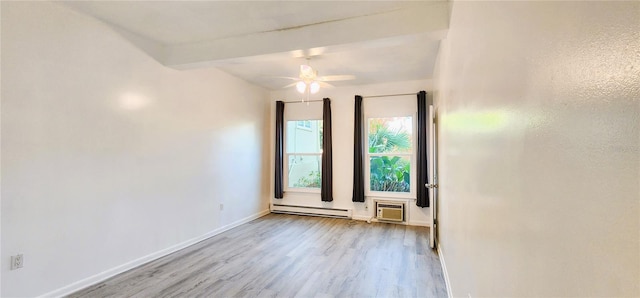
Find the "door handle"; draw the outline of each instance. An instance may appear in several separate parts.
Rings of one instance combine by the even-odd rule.
[[[425,187],[428,188],[438,188],[438,184],[431,184],[427,183],[426,185],[425,183]]]

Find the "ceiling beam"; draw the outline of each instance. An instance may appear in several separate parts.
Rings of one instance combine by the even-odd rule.
[[[250,34],[197,43],[164,46],[162,57],[155,57],[164,64],[171,67],[181,69],[222,64],[232,60],[256,56],[297,51],[321,47],[365,42],[419,34],[427,34],[435,40],[439,40],[445,37],[448,28],[449,16],[448,2],[416,2],[407,8],[381,13],[318,23]]]

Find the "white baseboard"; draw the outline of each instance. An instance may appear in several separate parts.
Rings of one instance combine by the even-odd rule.
[[[398,222],[398,224],[410,225],[411,226],[418,226],[429,227],[430,222],[420,221],[410,221],[408,222]],[[352,215],[352,219],[357,220],[364,221],[379,222],[375,217],[359,215]]]
[[[438,242],[436,240],[436,245],[441,265],[443,272],[448,297],[453,297],[448,273],[446,266],[445,260],[444,259],[442,250]]]
[[[430,223],[427,221],[411,221],[410,220],[409,225],[413,226],[417,226],[430,227]]]
[[[357,220],[363,221],[367,221],[371,219],[373,217],[369,216],[357,215],[352,215],[352,219]]]
[[[224,226],[220,227],[205,234],[188,240],[156,252],[131,261],[100,273],[47,293],[38,297],[62,297],[68,295],[97,283],[103,281],[116,275],[170,254],[224,232],[245,223],[266,215],[270,213],[268,209],[260,212],[237,221]]]

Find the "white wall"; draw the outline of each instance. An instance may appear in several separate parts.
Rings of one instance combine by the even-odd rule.
[[[285,192],[283,199],[273,199],[273,157],[271,157],[272,168],[271,170],[270,195],[272,203],[302,206],[352,209],[354,218],[361,219],[368,219],[374,214],[371,196],[367,198],[365,203],[352,203],[353,171],[353,142],[354,98],[356,94],[361,96],[406,93],[416,93],[423,89],[430,93],[432,86],[430,80],[421,80],[417,81],[397,82],[383,84],[328,88],[321,89],[319,93],[311,96],[310,100],[320,100],[326,97],[331,98],[333,145],[333,202],[321,202],[320,193],[301,193]],[[275,118],[275,100],[290,101],[300,100],[302,96],[293,88],[271,92],[272,103],[271,112],[271,156],[273,156]],[[420,208],[415,205],[415,198],[409,201],[409,224],[416,225],[429,225],[429,208]],[[308,113],[315,115],[313,111],[317,112],[321,120],[322,114],[322,102],[306,104],[285,104],[285,115],[288,109],[295,109],[297,113],[302,114],[307,109],[314,109]],[[363,106],[367,106],[367,101],[377,99],[364,99]],[[417,95],[409,96],[415,103]]]
[[[268,186],[264,177],[268,177],[269,159],[267,145],[269,109],[268,92],[217,70],[177,71],[162,66],[99,22],[49,2],[2,2],[2,297],[33,296],[46,293],[211,232],[268,210]],[[9,271],[10,255],[24,253],[25,267],[19,270]]]
[[[531,297],[640,296],[640,184],[640,3],[630,2],[454,2],[448,39],[443,44],[437,75],[435,98],[439,117],[440,206],[439,211],[440,241],[454,297]]]

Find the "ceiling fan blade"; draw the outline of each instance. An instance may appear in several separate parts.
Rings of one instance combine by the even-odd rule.
[[[300,78],[291,77],[277,76],[270,76],[270,78],[279,78],[293,80],[300,80]]]
[[[319,81],[337,81],[352,80],[356,78],[354,75],[331,75],[327,76],[323,76],[318,78]]]
[[[328,83],[322,81],[318,81],[319,85],[324,88],[333,88],[336,87]]]
[[[283,88],[283,89],[295,86],[297,83],[297,82],[293,83],[292,83],[281,88]]]
[[[302,50],[296,50],[291,52],[291,56],[294,58],[304,58],[309,59],[313,57],[315,61],[316,60],[327,50],[326,47],[315,47],[317,48],[313,48]]]

